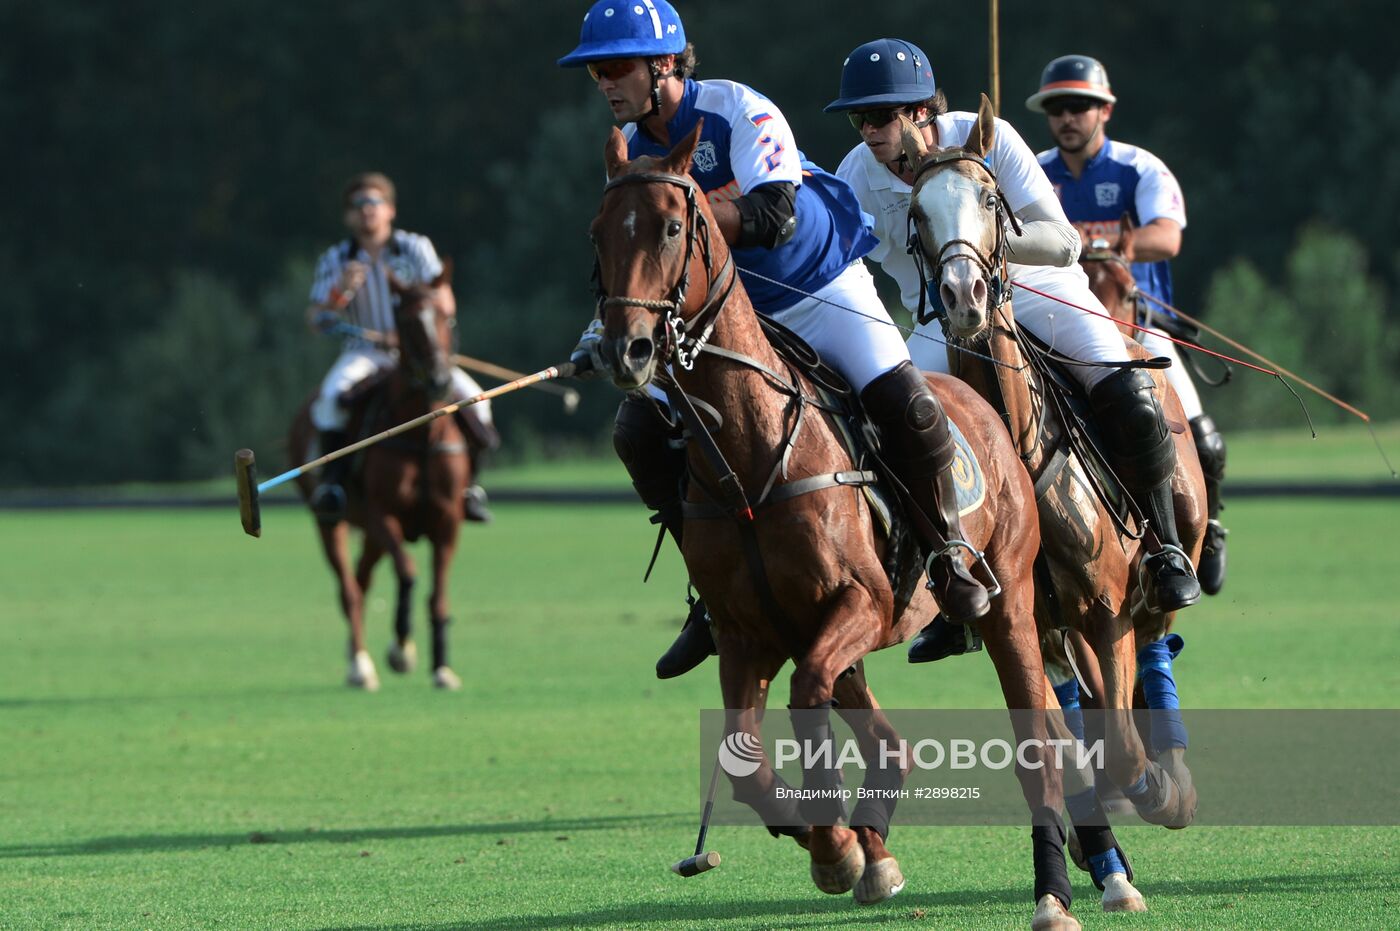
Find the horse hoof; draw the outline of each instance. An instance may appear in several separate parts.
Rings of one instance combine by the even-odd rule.
[[[396,643],[391,644],[387,652],[387,663],[394,672],[402,674],[410,673],[416,668],[417,656],[416,645],[413,640],[409,639],[400,644]]]
[[[811,875],[814,883],[823,892],[834,895],[841,894],[851,891],[864,872],[865,862],[864,853],[854,834],[850,833],[850,843],[845,853],[834,863],[820,863],[814,860],[811,864]]]
[[[380,686],[378,674],[372,659],[367,651],[362,650],[354,653],[346,678],[346,684],[353,688],[357,688],[370,692],[377,692]]]
[[[460,690],[462,684],[461,679],[448,666],[439,666],[433,672],[433,683],[436,688],[452,691]]]
[[[1033,931],[1082,931],[1082,926],[1054,895],[1047,893],[1041,897],[1037,903],[1031,926]]]
[[[1124,873],[1116,872],[1105,877],[1103,885],[1104,889],[1101,903],[1103,912],[1147,912],[1147,906],[1141,893],[1133,886]]]
[[[855,902],[860,905],[870,905],[886,900],[898,894],[905,887],[905,879],[894,857],[888,857],[873,863],[867,863],[862,874],[853,891]]]

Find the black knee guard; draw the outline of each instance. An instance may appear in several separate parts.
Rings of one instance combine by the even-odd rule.
[[[1203,414],[1191,419],[1190,424],[1205,482],[1207,494],[1208,518],[1216,519],[1221,509],[1220,494],[1220,485],[1224,478],[1226,463],[1226,446],[1224,440],[1210,416]]]
[[[614,426],[613,439],[616,452],[628,471],[635,489],[646,506],[656,512],[661,522],[680,543],[682,520],[680,505],[687,458],[682,446],[680,430],[665,419],[650,401],[628,395],[619,406]]]
[[[1169,481],[1175,468],[1175,449],[1162,409],[1156,397],[1152,378],[1146,371],[1139,369],[1123,369],[1106,378],[1091,390],[1090,399],[1098,427],[1105,442],[1110,463],[1130,492],[1135,494],[1148,492]]]
[[[885,457],[901,474],[914,478],[932,478],[950,466],[954,457],[954,446],[943,407],[920,371],[908,360],[868,384],[861,393],[861,401],[872,421],[880,430]]]

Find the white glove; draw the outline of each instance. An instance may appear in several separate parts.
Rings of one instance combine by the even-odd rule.
[[[570,359],[577,367],[574,377],[587,379],[603,376],[608,369],[601,356],[600,349],[603,336],[603,322],[595,318],[588,324],[571,354]]]

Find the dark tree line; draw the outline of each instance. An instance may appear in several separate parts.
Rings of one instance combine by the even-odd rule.
[[[373,166],[399,180],[401,225],[428,234],[456,263],[464,351],[529,371],[563,357],[591,310],[586,226],[598,202],[607,114],[582,72],[558,70],[553,61],[572,47],[587,2],[478,0],[207,3],[23,4],[0,5],[7,51],[0,59],[0,113],[8,130],[7,215],[0,252],[6,337],[0,343],[0,420],[8,429],[0,481],[9,485],[221,475],[235,446],[275,449],[291,407],[315,384],[334,349],[304,332],[300,318],[315,254],[341,236],[337,195],[345,176]],[[1382,2],[1299,4],[1258,0],[1101,5],[1057,11],[1026,0],[1002,0],[1002,110],[1036,149],[1049,144],[1043,121],[1022,107],[1046,59],[1075,50],[1103,58],[1120,99],[1110,134],[1151,148],[1173,168],[1186,190],[1190,224],[1176,271],[1180,303],[1382,417],[1395,415],[1395,282],[1400,273],[1400,154],[1400,85]],[[822,113],[850,47],[880,35],[906,36],[926,48],[955,108],[972,108],[988,80],[986,7],[981,4],[887,4],[876,11],[841,2],[679,2],[704,75],[750,82],[781,105],[808,156],[832,168],[855,140],[845,120]],[[599,440],[616,396],[597,386],[579,415],[565,421],[550,398],[522,395],[498,405],[517,450]],[[1206,395],[1226,423],[1266,422],[1291,415],[1249,385]]]

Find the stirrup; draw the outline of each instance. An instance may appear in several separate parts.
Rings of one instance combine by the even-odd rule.
[[[999,581],[986,561],[984,552],[977,549],[967,541],[955,537],[945,541],[942,547],[930,553],[924,564],[926,586],[933,591],[933,567],[936,560],[945,556],[951,556],[957,549],[966,549],[974,559],[972,565],[981,565],[992,584],[986,587],[988,599],[997,597],[1002,591]]]

